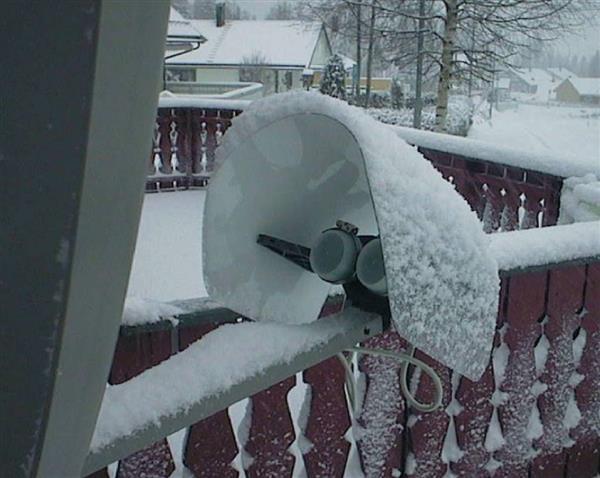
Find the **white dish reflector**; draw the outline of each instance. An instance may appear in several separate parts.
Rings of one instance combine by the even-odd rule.
[[[206,200],[203,232],[205,280],[209,294],[224,305],[252,319],[299,323],[316,320],[331,286],[317,275],[257,244],[258,235],[267,235],[310,248],[316,245],[322,232],[341,220],[359,227],[359,235],[380,236],[386,279],[381,278],[373,258],[360,264],[361,274],[372,290],[387,290],[392,322],[398,332],[415,346],[444,364],[473,379],[480,377],[488,362],[495,327],[499,282],[496,264],[487,252],[487,240],[477,218],[466,203],[418,152],[396,136],[388,127],[369,118],[360,110],[320,94],[306,93],[278,94],[256,102],[233,122],[217,152],[217,169],[211,180]]]

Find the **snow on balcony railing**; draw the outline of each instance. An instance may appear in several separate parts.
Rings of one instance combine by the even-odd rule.
[[[398,388],[399,365],[382,358],[364,357],[355,362],[354,376],[359,380],[361,410],[353,423],[344,392],[344,369],[334,358],[305,370],[299,382],[294,375],[249,398],[246,416],[238,428],[225,410],[189,426],[181,464],[197,476],[235,476],[232,463],[241,464],[247,476],[292,476],[293,470],[305,472],[308,477],[324,476],[338,478],[364,472],[365,476],[486,476],[563,476],[571,478],[592,477],[598,472],[600,385],[600,245],[597,222],[495,234],[490,245],[503,270],[495,341],[487,371],[477,383],[469,381],[417,351],[417,356],[435,368],[444,383],[443,408],[425,415],[409,408]],[[224,335],[220,323],[236,324],[236,313],[220,314],[221,309],[196,303],[188,307],[199,307],[203,320],[176,318],[154,323],[155,314],[148,314],[153,323],[122,327],[111,373],[111,384],[123,384],[110,393],[106,406],[114,399],[118,410],[126,410],[112,432],[110,412],[105,411],[94,447],[102,447],[102,433],[120,435],[132,421],[153,423],[166,405],[162,398],[173,393],[187,396],[198,395],[193,386],[210,375],[207,367],[199,367],[187,379],[144,386],[128,397],[129,379],[158,364],[200,340],[179,363]],[[159,475],[168,477],[176,467],[166,438],[121,460],[117,477]],[[389,331],[368,340],[364,345],[405,351],[407,344],[394,332]],[[418,400],[428,402],[434,391],[428,377],[412,377]],[[172,367],[168,381],[186,373],[173,364],[142,376],[150,377]],[[301,396],[301,413],[290,408],[291,398]],[[354,447],[360,460],[352,462],[350,447]],[[139,314],[145,307],[133,303]],[[132,390],[141,385],[131,382]]]
[[[547,269],[551,264],[562,264],[584,262],[594,258],[600,261],[600,221],[592,221],[535,229],[499,233],[490,235],[490,251],[498,263],[499,271],[507,271],[513,274],[519,270],[525,270],[530,271],[534,268],[539,267]]]
[[[406,141],[417,146],[419,150],[455,187],[477,213],[484,224],[486,232],[505,231],[557,224],[560,198],[563,178],[597,173],[600,177],[600,166],[591,161],[536,153],[497,146],[469,139],[400,127],[381,125],[395,130]],[[175,96],[162,96],[159,101],[159,111],[153,139],[153,150],[149,163],[149,174],[146,184],[146,191],[183,189],[206,186],[214,166],[215,151],[232,120],[249,105],[251,101]]]
[[[590,173],[600,177],[600,165],[596,158],[585,158],[527,151],[507,146],[501,146],[466,138],[396,126],[389,126],[404,140],[421,148],[449,153],[463,157],[476,159],[537,172],[559,177],[583,176]]]
[[[200,96],[204,98],[225,99],[257,99],[264,95],[264,87],[261,83],[249,82],[198,82],[172,81],[166,83],[166,90],[177,95],[187,96],[189,95],[196,96]]]

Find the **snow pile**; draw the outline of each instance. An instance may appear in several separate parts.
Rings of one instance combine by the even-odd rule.
[[[506,271],[596,257],[600,257],[600,221],[595,221],[540,228],[491,234],[490,252],[497,261],[499,270]]]
[[[473,379],[478,378],[487,364],[496,320],[499,283],[496,263],[488,254],[488,241],[475,214],[466,202],[416,150],[399,139],[394,130],[383,127],[359,109],[317,93],[294,92],[272,96],[255,102],[241,115],[235,118],[217,153],[216,174],[213,178],[218,177],[225,160],[236,152],[247,151],[255,135],[284,119],[309,114],[333,119],[347,129],[359,145],[366,171],[357,170],[356,175],[366,175],[365,181],[369,183],[378,226],[381,235],[393,322],[400,335],[431,356]],[[337,167],[344,167],[350,145],[346,145],[326,160],[332,162],[327,174],[334,175]],[[211,286],[207,268],[205,248],[205,274],[210,295],[229,307],[228,298]],[[301,158],[270,158],[271,162],[287,168],[290,162],[305,161]],[[290,296],[281,305],[282,309],[270,314],[274,318],[289,315]],[[209,211],[212,191],[209,187],[207,207]],[[277,143],[278,138],[271,135],[268,142]],[[297,322],[307,321],[307,317],[298,317]],[[269,189],[269,185],[263,182],[261,187]],[[332,224],[339,218],[331,217]],[[302,169],[298,163],[296,170]]]
[[[176,316],[184,312],[182,309],[174,305],[149,299],[145,299],[133,296],[126,298],[124,306],[122,321],[122,325],[132,326],[172,319]]]
[[[176,193],[160,194],[145,194],[144,200],[130,277],[127,295],[162,301],[170,301],[203,297],[207,295],[202,276],[202,229],[201,225],[206,191],[180,191]]]
[[[473,145],[482,145],[474,150],[476,157],[487,160],[536,170],[563,177],[580,176],[590,173],[600,176],[600,115],[597,108],[577,106],[573,107],[541,106],[513,102],[513,109],[505,111],[493,111],[492,120],[475,117],[474,125],[470,128],[468,138],[476,141]],[[477,149],[481,149],[481,155],[477,155]]]
[[[561,195],[561,203],[559,220],[559,224],[567,224],[575,222],[596,221],[600,220],[600,181],[594,174],[589,174],[582,177],[572,177],[564,180]]]
[[[272,323],[241,323],[233,325],[223,325],[183,351],[157,366],[120,385],[107,386],[91,446],[91,452],[98,451],[118,438],[138,432],[153,423],[159,424],[161,419],[185,411],[203,399],[223,393],[235,385],[264,372],[266,368],[279,364],[289,363],[299,354],[310,350],[328,341],[348,328],[364,322],[366,316],[351,309],[339,315],[314,324],[297,326]]]
[[[473,106],[469,99],[461,96],[451,97],[448,106],[448,114],[446,122],[447,133],[459,136],[466,136],[472,122]],[[410,108],[397,109],[387,108],[369,108],[367,111],[369,115],[381,122],[388,124],[407,127],[412,127],[414,110]],[[422,109],[421,126],[423,130],[431,131],[435,131],[435,106],[427,106]]]

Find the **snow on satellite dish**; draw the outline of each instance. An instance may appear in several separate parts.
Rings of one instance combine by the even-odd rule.
[[[488,241],[476,216],[465,201],[416,150],[397,137],[390,128],[370,118],[359,109],[318,93],[295,92],[275,95],[255,102],[234,121],[217,152],[217,163],[206,198],[203,233],[204,274],[209,295],[226,306],[249,318],[294,323],[315,321],[333,283],[344,283],[348,295],[357,287],[374,297],[382,297],[396,331],[420,350],[471,379],[479,379],[488,362],[495,327],[499,284],[497,265],[488,253]],[[376,261],[383,254],[383,268]]]

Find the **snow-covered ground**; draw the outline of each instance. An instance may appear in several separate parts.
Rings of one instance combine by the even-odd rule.
[[[134,258],[129,284],[128,296],[132,296],[161,301],[202,297],[207,295],[202,274],[202,221],[205,191],[183,191],[174,193],[170,192],[145,195]]]
[[[480,116],[476,117],[468,135],[470,138],[534,152],[549,152],[564,156],[575,156],[600,163],[600,108],[595,108],[543,105],[521,104],[516,102],[512,104],[501,104],[501,108],[508,108],[503,111],[493,111],[491,123]]]
[[[129,285],[128,295],[160,301],[168,301],[206,296],[202,272],[201,250],[202,246],[202,219],[205,195],[205,191],[182,191],[184,192],[148,194],[145,195],[134,259]],[[301,422],[300,415],[307,393],[307,385],[302,382],[302,376],[298,373],[296,384],[287,397],[297,437],[302,433],[297,424]],[[183,430],[168,437],[176,468],[170,478],[190,478],[194,475],[183,466],[182,459],[186,431]],[[244,421],[247,411],[248,398],[231,406],[228,410],[236,439],[240,446],[244,430]],[[347,434],[351,448],[345,476],[356,478],[363,476],[354,439],[351,432]],[[306,476],[303,465],[301,446],[297,439],[289,449],[296,459],[293,478],[301,478]],[[246,477],[242,462],[242,455],[238,454],[231,465],[239,471],[240,478]],[[116,477],[117,463],[109,466],[109,477]]]

